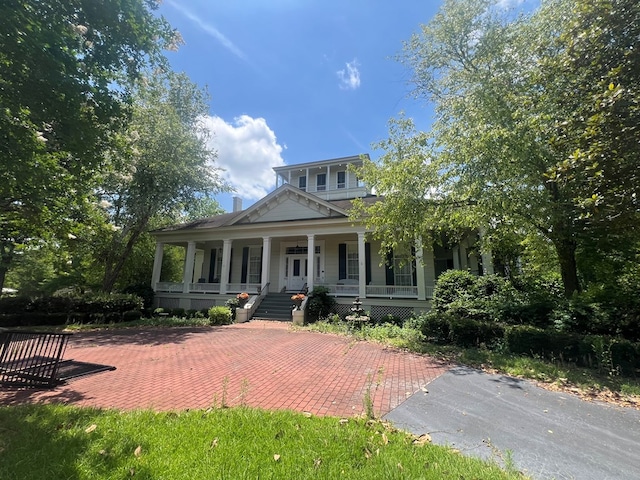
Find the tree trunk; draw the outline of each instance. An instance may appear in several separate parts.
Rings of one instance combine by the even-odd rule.
[[[580,285],[577,272],[576,253],[576,242],[571,239],[560,239],[553,242],[558,256],[565,297],[570,298],[574,293],[582,291]]]
[[[137,240],[143,231],[143,228],[138,228],[131,232],[131,234],[122,252],[114,254],[110,262],[108,259],[105,266],[105,272],[102,284],[102,290],[107,293],[110,293],[113,289],[116,281],[126,261],[129,257]]]

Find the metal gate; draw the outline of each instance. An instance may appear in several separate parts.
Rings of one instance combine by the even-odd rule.
[[[0,331],[0,384],[14,386],[43,387],[54,387],[58,381],[57,376],[58,368],[65,351],[71,333],[50,333],[40,332]]]

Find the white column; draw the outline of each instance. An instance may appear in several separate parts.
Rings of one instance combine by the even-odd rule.
[[[221,268],[220,289],[220,294],[226,294],[229,280],[229,271],[231,255],[231,245],[232,241],[229,239],[224,239],[223,243],[222,262]]]
[[[489,275],[494,273],[493,267],[492,256],[491,250],[486,248],[482,240],[486,233],[486,231],[483,227],[479,229],[479,234],[481,241],[481,255],[483,271],[483,275]]]
[[[308,255],[307,264],[308,262],[307,271],[307,287],[309,292],[313,291],[314,286],[315,272],[315,238],[314,234],[307,235],[308,239]]]
[[[151,284],[152,288],[155,290],[157,284],[160,280],[162,264],[163,257],[164,245],[162,242],[157,242],[156,247],[153,266]]]
[[[263,237],[262,263],[261,286],[263,290],[266,287],[270,280],[269,279],[270,262],[271,254],[271,246],[270,237],[266,236],[268,237]]]
[[[452,248],[453,262],[453,266],[455,270],[460,270],[461,267],[460,262],[460,249],[459,245],[457,245]]]
[[[359,298],[366,298],[366,281],[365,242],[365,232],[358,232],[358,253],[359,283]]]
[[[416,257],[415,261],[416,275],[418,296],[418,300],[426,300],[425,268],[424,267],[424,253],[421,239],[417,239],[416,244]]]
[[[193,280],[194,269],[195,253],[196,245],[194,241],[189,241],[187,247],[183,276],[183,293],[189,293],[189,285]]]

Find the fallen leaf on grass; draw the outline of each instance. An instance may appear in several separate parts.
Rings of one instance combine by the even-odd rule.
[[[142,450],[141,446],[138,446],[134,451],[134,455],[137,457],[141,456]]]
[[[388,438],[384,432],[382,434],[382,440],[384,445],[387,445],[389,442]]]
[[[423,434],[413,439],[412,443],[415,445],[423,445],[431,443],[432,440],[429,434]]]
[[[218,446],[219,439],[217,437],[213,439],[211,443],[210,448],[214,448]]]
[[[274,457],[274,461],[278,462],[280,459],[280,455],[278,454],[274,454],[273,459]]]
[[[91,425],[85,429],[85,433],[90,433],[97,429],[97,425],[95,424],[93,424]]]

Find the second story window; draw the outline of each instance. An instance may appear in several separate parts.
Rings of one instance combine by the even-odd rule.
[[[306,191],[306,187],[307,185],[306,180],[306,176],[300,176],[298,179],[298,186],[301,190]]]
[[[346,172],[344,171],[340,171],[338,172],[337,173],[337,188],[340,189],[346,188]]]
[[[321,174],[317,174],[316,181],[317,191],[325,191],[326,189],[326,173],[319,173]]]

